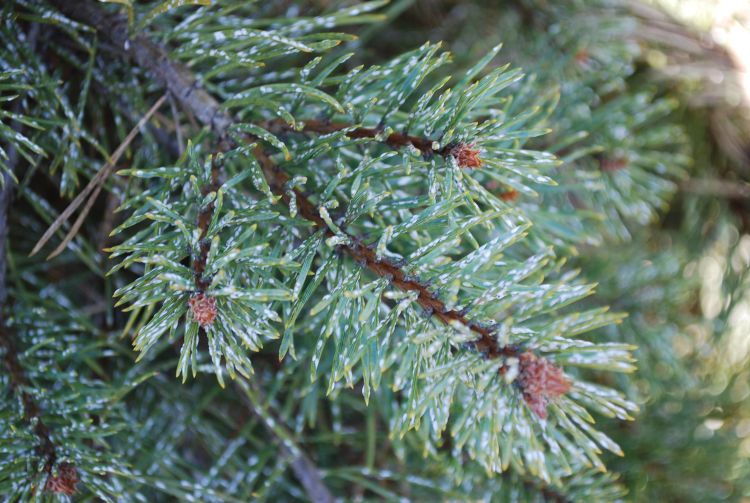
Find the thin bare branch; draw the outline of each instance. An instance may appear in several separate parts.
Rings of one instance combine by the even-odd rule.
[[[353,127],[349,124],[338,122],[333,122],[312,119],[303,121],[303,126],[300,131],[321,134],[329,134],[334,132],[347,130],[346,134],[350,139],[369,138],[376,138],[384,133],[382,128]],[[410,145],[416,148],[425,156],[439,155],[446,156],[451,152],[451,148],[447,146],[435,151],[432,139],[396,132],[392,132],[381,141],[395,150]],[[294,128],[281,119],[260,122],[261,127],[275,133],[286,132],[297,132]]]

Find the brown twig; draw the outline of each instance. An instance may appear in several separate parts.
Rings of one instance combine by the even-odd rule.
[[[215,209],[215,202],[211,201],[208,205],[199,212],[196,223],[200,231],[198,254],[194,257],[193,261],[194,279],[196,287],[199,292],[205,291],[209,285],[210,279],[204,277],[205,268],[211,244],[206,238]],[[206,196],[212,192],[218,191],[221,185],[220,178],[222,160],[219,156],[215,156],[212,160],[211,175],[211,181],[201,188],[202,195]],[[220,141],[217,151],[222,152],[226,152],[229,148],[229,143],[224,140]]]
[[[350,124],[338,122],[331,122],[319,120],[305,120],[301,129],[297,130],[283,120],[278,119],[261,122],[260,126],[269,131],[277,134],[283,132],[304,132],[322,134],[327,134],[347,130],[346,135],[349,139],[377,138],[385,132],[382,128],[371,128],[359,127],[353,128]],[[451,149],[449,145],[435,151],[433,147],[433,140],[422,137],[410,135],[403,133],[393,132],[382,139],[383,143],[395,149],[399,149],[411,145],[420,151],[424,156],[429,157],[435,155],[446,156],[450,154]]]
[[[378,127],[374,128],[356,127],[346,123],[315,120],[306,120],[301,122],[302,126],[299,131],[281,119],[262,122],[258,125],[269,131],[277,134],[294,132],[328,134],[340,131],[345,131],[346,136],[351,139],[361,139],[365,138],[374,139],[396,150],[410,146],[420,151],[425,158],[432,158],[435,154],[445,158],[453,156],[460,168],[480,168],[484,162],[480,157],[480,151],[474,145],[461,142],[452,142],[438,149],[435,148],[435,141],[429,138],[411,135],[404,133],[392,132],[384,137],[385,129]]]

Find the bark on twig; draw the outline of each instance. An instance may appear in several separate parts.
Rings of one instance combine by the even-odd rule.
[[[400,290],[417,292],[417,302],[429,313],[448,325],[459,323],[479,335],[479,339],[471,342],[475,349],[492,359],[504,356],[515,356],[521,353],[516,346],[500,346],[494,336],[492,329],[469,319],[459,311],[448,309],[443,301],[438,298],[422,281],[407,274],[399,265],[385,257],[378,259],[375,251],[364,243],[357,237],[343,231],[350,242],[340,247],[358,263],[363,264],[376,275],[388,278],[392,284]],[[260,163],[271,190],[283,198],[288,205],[291,201],[291,197],[285,188],[290,176],[279,168],[260,146],[255,148],[255,155]],[[328,236],[334,235],[320,215],[316,206],[299,190],[294,191],[299,214],[319,227],[326,230]]]
[[[374,128],[358,127],[354,128],[349,124],[337,122],[330,122],[319,120],[304,120],[302,129],[297,132],[308,132],[322,134],[328,134],[349,129],[345,136],[352,139],[376,138],[385,131],[381,128]],[[383,138],[382,142],[395,149],[406,147],[410,145],[417,149],[426,157],[434,155],[447,156],[452,149],[447,146],[437,150],[433,149],[433,141],[427,138],[397,132],[393,132]],[[260,123],[261,127],[274,133],[298,131],[284,121],[278,119]]]

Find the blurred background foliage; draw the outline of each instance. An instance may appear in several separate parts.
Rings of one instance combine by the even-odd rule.
[[[639,212],[650,217],[644,226],[632,231],[618,228],[616,220],[606,220],[602,247],[583,246],[574,262],[587,278],[598,282],[599,301],[630,314],[622,325],[609,329],[609,337],[637,344],[638,372],[621,380],[641,408],[635,423],[609,425],[611,434],[623,447],[625,457],[610,459],[610,467],[621,474],[633,501],[738,501],[750,495],[750,184],[750,3],[730,0],[588,2],[531,0],[465,2],[445,0],[418,0],[393,3],[389,26],[373,28],[363,42],[373,56],[395,52],[401,44],[420,39],[447,40],[457,59],[467,65],[495,43],[503,41],[502,55],[560,93],[558,108],[549,118],[550,135],[538,139],[547,149],[556,138],[577,131],[591,131],[588,141],[606,155],[624,159],[637,156],[639,138],[617,137],[619,110],[611,104],[622,97],[645,95],[655,108],[662,99],[673,107],[664,120],[684,135],[688,158],[665,161],[684,165],[686,173],[653,212]],[[628,176],[629,166],[615,166],[618,175]]]

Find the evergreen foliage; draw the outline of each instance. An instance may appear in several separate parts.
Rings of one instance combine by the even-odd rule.
[[[477,40],[476,29],[450,34],[450,44],[410,42],[398,23],[411,23],[421,40],[434,39],[430,27],[401,16],[413,2],[323,2],[14,0],[0,7],[0,168],[3,173],[2,278],[0,492],[9,501],[326,501],[343,500],[619,501],[627,498],[708,499],[746,495],[747,455],[721,425],[750,434],[744,353],[721,367],[738,335],[746,299],[749,242],[727,203],[682,196],[678,187],[703,164],[695,136],[680,123],[680,94],[634,76],[643,54],[633,36],[640,20],[611,2],[517,0],[511,9],[477,1],[463,15],[471,28],[491,19],[498,37]],[[655,475],[638,477],[656,457],[650,450],[685,459]],[[696,271],[714,265],[720,288],[708,297]],[[712,462],[706,450],[723,456],[710,475],[700,472]],[[685,472],[705,490],[675,483]]]

